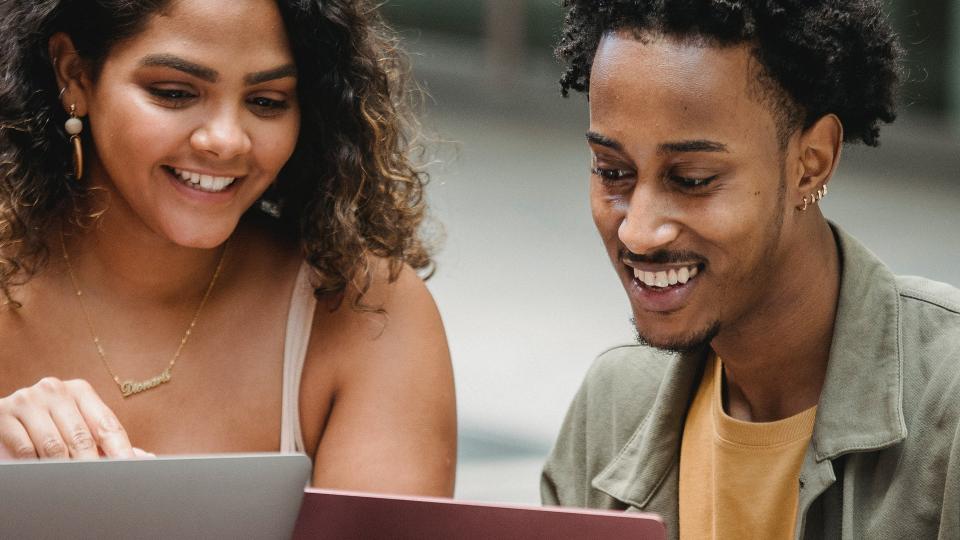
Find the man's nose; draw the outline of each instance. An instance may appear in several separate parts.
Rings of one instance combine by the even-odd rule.
[[[669,203],[651,189],[637,189],[632,195],[621,221],[618,231],[619,239],[628,250],[636,254],[648,254],[668,248],[670,244],[676,240],[679,234],[679,227],[677,223],[671,216]]]
[[[230,159],[249,152],[252,147],[252,143],[240,117],[243,112],[231,107],[223,107],[210,116],[206,121],[193,132],[190,139],[191,144],[199,151],[213,155],[220,159]]]

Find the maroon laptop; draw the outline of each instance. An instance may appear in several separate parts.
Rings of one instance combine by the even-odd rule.
[[[661,518],[650,514],[601,511],[564,508],[490,504],[435,498],[388,496],[307,488],[293,537],[297,539],[322,539],[471,540],[606,539],[664,540],[667,536]]]

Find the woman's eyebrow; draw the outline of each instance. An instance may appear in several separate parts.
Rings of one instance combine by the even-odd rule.
[[[249,86],[254,85],[273,80],[288,77],[296,77],[296,66],[291,63],[275,68],[248,74],[244,78],[244,82]]]
[[[217,82],[220,73],[213,69],[170,54],[151,54],[141,60],[140,65],[146,67],[164,67],[180,71],[208,82]],[[248,74],[244,76],[244,82],[248,86],[286,77],[296,77],[296,67],[292,62],[278,67]]]
[[[152,54],[144,57],[139,64],[144,67],[151,67],[155,66],[171,68],[188,74],[208,82],[216,82],[220,76],[217,71],[173,55],[167,54]]]

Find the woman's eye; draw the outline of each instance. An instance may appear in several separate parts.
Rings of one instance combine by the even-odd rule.
[[[285,100],[278,100],[260,96],[248,99],[248,103],[256,109],[262,114],[270,115],[271,114],[277,114],[289,108],[289,103]]]
[[[186,90],[181,89],[159,88],[150,88],[149,91],[152,95],[164,101],[179,104],[196,97],[194,94]]]
[[[606,182],[616,182],[632,175],[632,171],[621,169],[613,169],[598,167],[593,167],[591,173],[599,177]]]
[[[688,177],[676,175],[672,175],[670,179],[681,187],[687,189],[695,189],[704,187],[708,185],[717,178],[717,174],[709,177]]]

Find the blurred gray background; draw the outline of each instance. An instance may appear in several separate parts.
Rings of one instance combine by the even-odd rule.
[[[587,200],[588,154],[583,135],[587,127],[587,104],[580,95],[561,99],[556,81],[561,70],[550,54],[563,16],[558,0],[388,0],[381,8],[401,34],[412,61],[415,77],[429,94],[422,117],[427,130],[446,142],[432,146],[435,157],[428,194],[434,216],[444,227],[446,238],[435,277],[428,282],[444,317],[456,371],[461,436],[457,498],[538,504],[538,472],[580,381],[594,357],[608,347],[633,341],[626,300],[593,228]],[[848,147],[824,205],[825,213],[867,244],[898,273],[918,274],[960,286],[960,13],[960,0],[887,1],[890,15],[907,49],[908,79],[903,89],[900,120],[882,130],[881,148]]]

